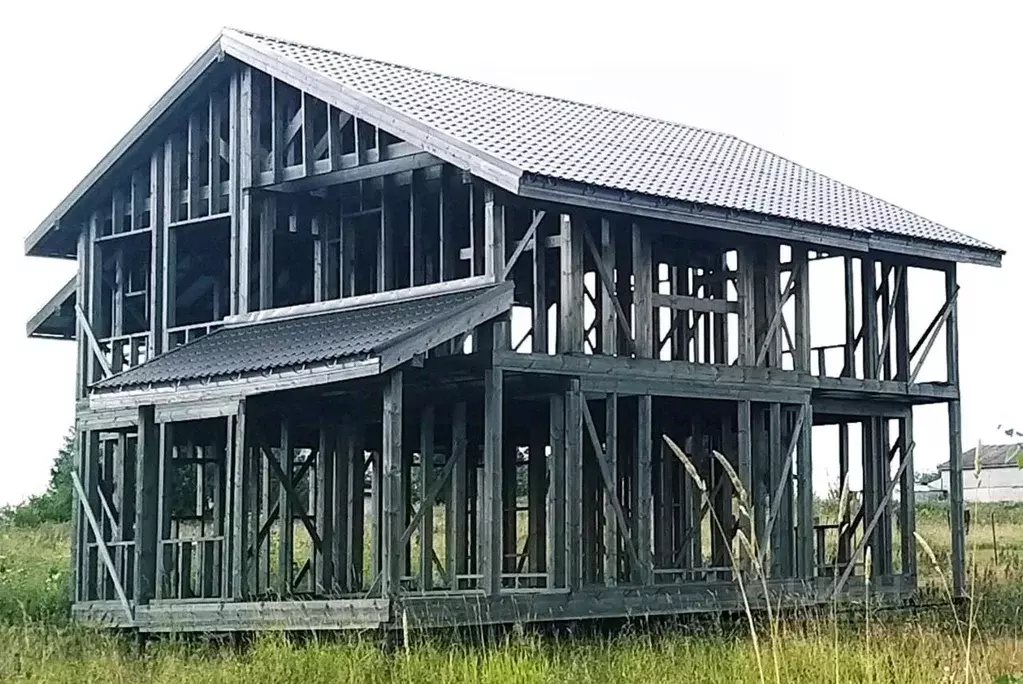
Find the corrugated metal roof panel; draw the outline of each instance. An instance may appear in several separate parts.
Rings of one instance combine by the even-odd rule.
[[[245,32],[232,32],[259,49],[314,70],[344,86],[527,173],[664,198],[750,212],[860,232],[872,231],[990,250],[996,248],[729,135],[609,109],[442,75]]]

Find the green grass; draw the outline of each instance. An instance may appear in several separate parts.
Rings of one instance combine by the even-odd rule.
[[[238,651],[210,642],[164,640],[151,644],[143,657],[136,657],[123,639],[71,624],[67,618],[68,536],[64,525],[48,525],[26,528],[0,527],[0,681],[5,682],[246,682],[428,682],[438,684],[449,682],[759,682],[761,669],[743,624],[709,623],[700,627],[627,628],[611,636],[537,636],[519,629],[484,646],[411,633],[409,648],[387,655],[372,640],[341,637],[295,640],[280,634],[263,635],[250,647]],[[977,567],[973,627],[959,623],[949,607],[918,613],[881,613],[849,615],[795,615],[778,622],[774,640],[767,625],[760,628],[764,679],[776,682],[773,660],[778,659],[778,681],[849,682],[1012,682],[1023,673],[1023,642],[1019,635],[1023,605],[1023,516],[1016,510],[995,511],[999,563],[994,563],[990,524],[976,511],[969,546]],[[922,510],[918,515],[922,535],[930,541],[939,560],[948,556],[948,533],[943,514]],[[969,650],[960,629],[970,633]]]

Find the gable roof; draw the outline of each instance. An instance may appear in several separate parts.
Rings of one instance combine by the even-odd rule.
[[[520,195],[550,198],[554,187],[568,203],[605,190],[605,207],[628,211],[636,200],[652,201],[655,208],[673,207],[673,218],[720,225],[720,216],[706,209],[722,210],[728,218],[742,218],[753,230],[798,239],[817,239],[817,234],[797,231],[807,227],[821,231],[822,245],[915,252],[914,247],[954,248],[946,252],[931,252],[941,258],[998,265],[1002,250],[837,181],[735,137],[647,117],[410,68],[251,33],[226,29],[215,44],[216,49],[262,70],[389,131],[455,165]]]
[[[989,445],[980,445],[980,468],[990,468],[1011,466],[1018,467],[1017,459],[1023,452],[1023,442],[1013,444]],[[977,447],[963,453],[963,470],[975,468]],[[951,467],[947,460],[938,466],[938,470],[947,470]]]
[[[428,296],[404,298],[373,305],[342,308],[336,311],[220,328],[201,338],[171,350],[140,365],[94,383],[93,391],[107,392],[172,385],[197,381],[243,381],[250,377],[267,378],[286,369],[317,370],[329,371],[349,363],[380,359],[380,364],[367,374],[381,372],[460,334],[511,308],[513,287],[510,282],[483,287],[472,287]]]

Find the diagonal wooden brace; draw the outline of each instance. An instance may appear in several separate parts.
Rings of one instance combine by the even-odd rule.
[[[609,498],[619,524],[621,534],[624,538],[632,561],[637,569],[642,566],[629,524],[617,495],[617,489],[614,477],[607,462],[587,403],[584,399],[581,403],[584,421],[605,486],[605,491]]]
[[[71,473],[72,481],[84,513],[97,541],[98,552],[108,572],[119,602],[127,617],[130,624],[134,624],[134,615],[114,564],[105,543],[101,529],[95,516],[88,503],[88,499],[77,472],[72,469]]]
[[[261,447],[267,462],[275,476],[284,488],[294,510],[308,532],[311,540],[317,549],[322,549],[322,541],[317,530],[310,520],[310,517],[301,499],[294,490],[293,482],[284,472],[277,460],[266,446]]]

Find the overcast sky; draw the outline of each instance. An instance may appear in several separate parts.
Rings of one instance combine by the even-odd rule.
[[[0,57],[4,95],[0,102],[5,158],[0,170],[4,218],[0,233],[0,340],[4,358],[0,418],[0,506],[44,489],[51,460],[73,419],[74,352],[72,343],[26,339],[25,322],[73,274],[73,263],[23,257],[23,240],[226,25],[428,69],[609,106],[730,133],[1011,252],[1000,270],[971,266],[961,268],[960,325],[964,442],[993,441],[1000,422],[1023,427],[1021,234],[1019,203],[1023,190],[1023,107],[1020,102],[1021,22],[1009,3],[972,2],[951,13],[932,3],[811,3],[608,3],[512,2],[339,2],[181,1],[171,4],[93,1],[86,3],[19,3],[19,15],[8,13]],[[947,425],[943,409],[917,412],[917,468],[926,469],[947,458]],[[941,304],[936,292],[910,290],[914,328],[925,324]],[[815,458],[828,459],[826,435],[815,439]],[[814,477],[818,485],[832,475],[826,466]]]

